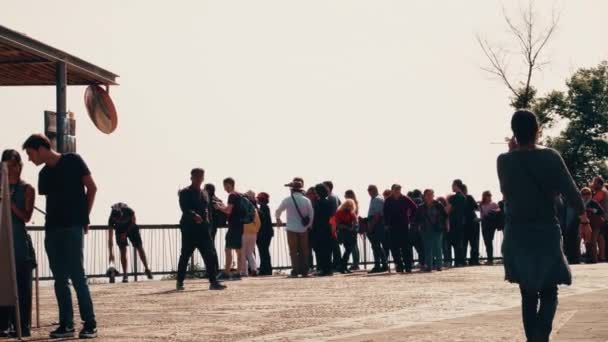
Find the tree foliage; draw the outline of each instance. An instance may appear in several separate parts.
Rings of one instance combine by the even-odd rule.
[[[545,144],[559,151],[562,155],[577,184],[582,185],[588,184],[592,177],[598,175],[608,178],[608,168],[606,162],[608,154],[608,62],[603,62],[596,67],[578,70],[566,83],[568,89],[567,92],[554,91],[534,101],[533,110],[537,113],[543,129],[554,127],[558,121],[564,120],[566,127],[556,136],[545,138]]]

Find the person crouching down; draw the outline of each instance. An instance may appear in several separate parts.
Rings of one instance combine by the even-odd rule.
[[[127,204],[118,202],[111,207],[111,212],[108,221],[109,230],[108,231],[108,238],[109,260],[111,264],[115,261],[113,246],[114,231],[115,232],[116,242],[119,248],[122,268],[123,272],[123,283],[128,283],[128,272],[127,249],[130,240],[133,246],[137,251],[144,266],[146,275],[148,279],[153,279],[152,273],[148,265],[146,254],[144,250],[141,235],[139,229],[136,223],[135,213]]]

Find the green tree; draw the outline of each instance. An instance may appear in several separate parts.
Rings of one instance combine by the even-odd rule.
[[[578,70],[566,83],[568,92],[553,91],[546,96],[535,100],[533,109],[537,114],[544,130],[554,127],[557,122],[563,122],[567,125],[558,135],[546,137],[543,143],[559,151],[562,155],[577,184],[586,186],[593,176],[600,175],[608,179],[608,167],[606,162],[608,155],[608,62],[601,62],[597,67]]]

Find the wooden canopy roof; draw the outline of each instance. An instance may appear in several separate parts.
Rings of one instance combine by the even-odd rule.
[[[96,84],[115,85],[118,76],[108,71],[76,57],[17,32],[0,25],[0,86],[56,86],[56,66],[58,62],[65,62],[67,71],[67,85],[85,85]]]

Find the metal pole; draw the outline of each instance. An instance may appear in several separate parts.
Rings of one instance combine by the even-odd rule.
[[[56,127],[57,151],[60,153],[64,153],[66,147],[64,143],[64,138],[67,132],[65,132],[65,126],[67,111],[66,105],[67,99],[67,68],[65,62],[57,62],[56,67]]]
[[[367,256],[367,238],[365,234],[362,235],[363,239],[363,246],[364,264],[364,269],[367,270],[367,263],[368,265]]]
[[[135,248],[133,248],[133,263],[134,281],[137,282],[138,280],[138,266],[137,249]]]
[[[191,257],[191,261],[190,270],[191,275],[194,279],[195,271],[195,262],[194,253]]]
[[[35,270],[35,282],[36,302],[36,328],[40,328],[40,308],[39,287],[39,266],[37,266]]]

